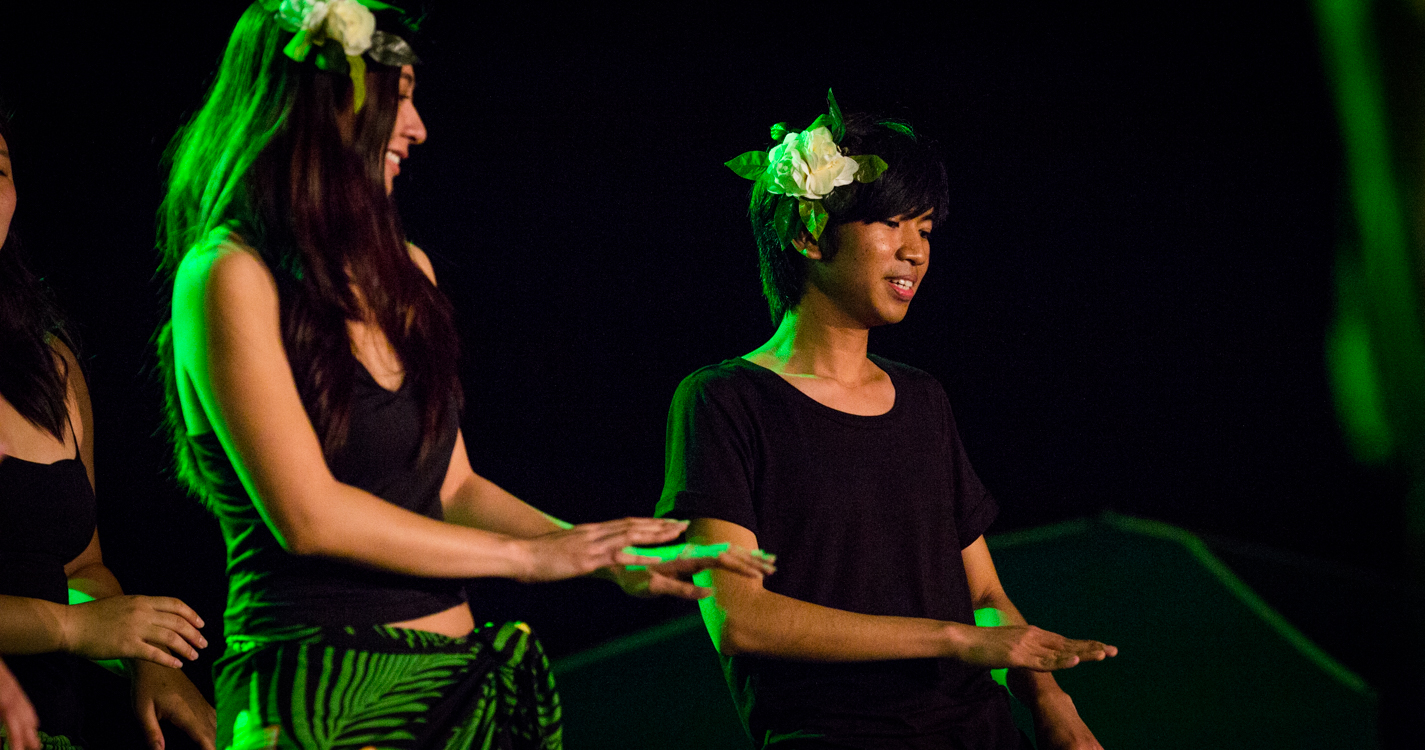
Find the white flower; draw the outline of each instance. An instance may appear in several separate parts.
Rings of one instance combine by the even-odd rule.
[[[315,30],[321,26],[327,17],[330,3],[326,0],[282,0],[277,12],[280,19],[292,27],[310,32]]]
[[[329,10],[326,15],[325,36],[342,44],[346,55],[351,56],[358,56],[370,49],[376,21],[371,11],[354,0],[331,0]]]
[[[827,126],[813,130],[787,134],[782,144],[773,148],[769,154],[771,181],[767,188],[769,192],[813,200],[822,199],[836,187],[851,183],[860,166],[855,160],[842,155]]]

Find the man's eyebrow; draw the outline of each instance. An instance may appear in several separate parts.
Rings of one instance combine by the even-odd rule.
[[[0,156],[7,158],[11,157],[8,151],[4,149],[0,149]]]

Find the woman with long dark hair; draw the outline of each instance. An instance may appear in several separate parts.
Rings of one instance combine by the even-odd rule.
[[[204,624],[194,611],[181,601],[166,597],[124,596],[119,583],[104,564],[96,524],[93,460],[93,421],[88,392],[75,345],[46,287],[21,261],[18,240],[10,228],[16,201],[7,122],[0,116],[0,320],[0,442],[6,457],[0,463],[0,650],[37,713],[44,748],[80,747],[83,743],[83,712],[79,686],[81,659],[129,659],[136,711],[152,746],[164,745],[158,719],[167,718],[212,749],[214,711],[177,667],[207,644],[198,630]],[[10,737],[11,747],[34,747],[23,737]],[[10,707],[18,704],[0,680],[0,689]]]
[[[160,216],[164,268],[173,281],[172,317],[159,336],[179,475],[218,517],[228,548],[227,652],[215,667],[220,747],[560,747],[560,708],[540,645],[522,622],[477,628],[460,579],[493,575],[531,582],[602,573],[635,592],[707,595],[681,578],[713,565],[760,577],[771,565],[743,549],[670,561],[625,548],[667,542],[683,531],[685,523],[637,518],[571,527],[544,514],[471,471],[459,427],[462,396],[456,370],[457,342],[451,307],[437,288],[427,256],[405,242],[389,193],[401,162],[427,134],[412,100],[415,59],[401,15],[370,0],[261,0],[239,19],[205,104],[174,141],[169,188]]]

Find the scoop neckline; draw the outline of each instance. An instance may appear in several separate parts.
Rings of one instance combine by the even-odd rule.
[[[814,411],[836,420],[857,425],[869,425],[874,423],[890,421],[898,418],[902,411],[903,384],[895,373],[893,367],[888,367],[884,359],[868,354],[868,358],[891,379],[894,392],[894,400],[890,409],[880,414],[872,415],[861,415],[843,411],[822,403],[803,392],[776,372],[770,369],[739,356],[731,360],[775,381]]]
[[[387,394],[394,396],[403,393],[407,388],[410,378],[408,372],[403,374],[401,385],[394,390],[388,389],[376,380],[374,376],[366,365],[354,356],[353,359],[356,363],[360,371],[369,383]]]

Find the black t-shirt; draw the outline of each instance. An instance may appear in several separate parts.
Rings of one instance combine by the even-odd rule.
[[[896,391],[893,409],[880,416],[856,416],[821,405],[771,371],[738,358],[698,370],[682,382],[672,403],[668,424],[665,486],[657,509],[660,516],[722,519],[752,530],[761,547],[778,555],[778,572],[765,580],[767,590],[819,605],[866,614],[919,617],[974,624],[973,610],[960,551],[986,532],[998,507],[976,476],[961,445],[945,392],[934,378],[916,368],[871,357],[890,377]],[[1003,734],[1004,694],[985,671],[948,658],[831,663],[737,656],[723,659],[724,671],[744,722],[758,747],[782,735],[805,733],[860,740],[861,746],[925,735]]]

